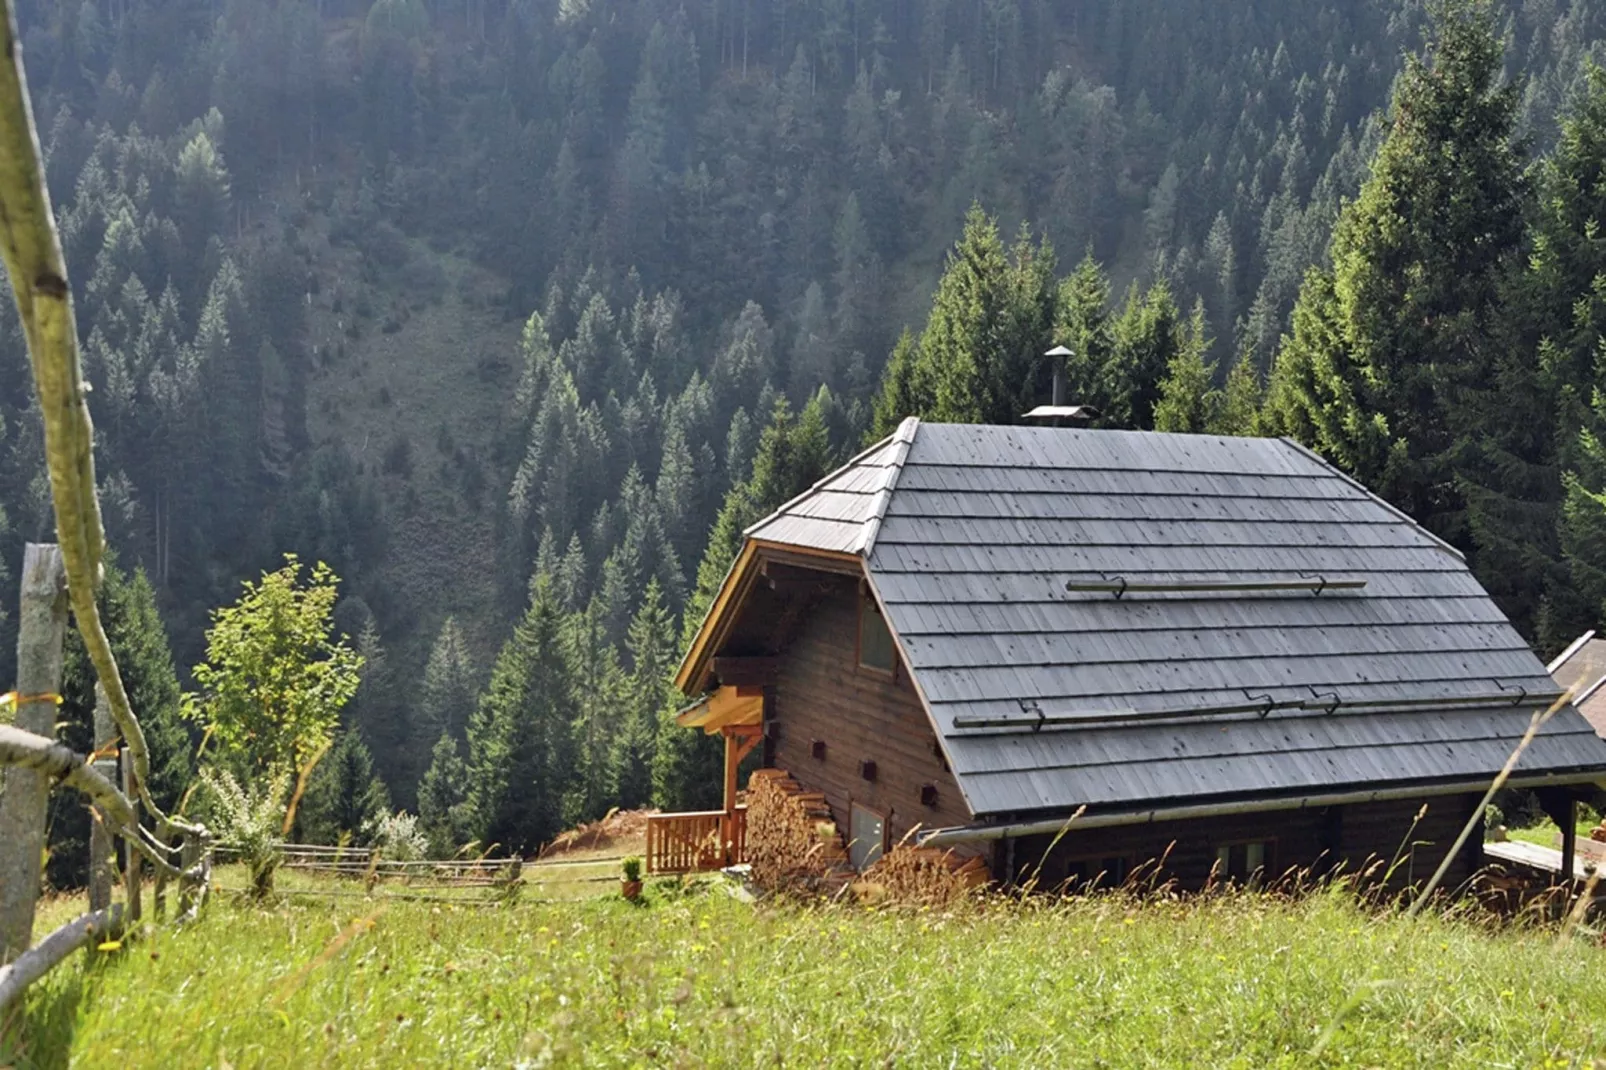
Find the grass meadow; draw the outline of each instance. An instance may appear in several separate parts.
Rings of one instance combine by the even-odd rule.
[[[263,906],[220,894],[200,922],[182,931],[154,929],[114,950],[96,950],[39,983],[28,997],[29,1050],[11,1054],[19,1067],[294,1067],[533,1066],[1594,1067],[1606,1054],[1606,950],[1577,934],[1562,942],[1550,926],[1493,926],[1460,912],[1415,918],[1362,905],[1340,887],[1291,898],[1233,891],[1189,900],[1115,893],[1072,899],[997,900],[951,912],[739,901],[718,884],[653,883],[637,906],[614,896],[482,906],[284,895]]]

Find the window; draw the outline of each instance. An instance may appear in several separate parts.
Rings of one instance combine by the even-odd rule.
[[[867,868],[883,855],[885,840],[885,821],[881,815],[855,803],[851,805],[849,856],[854,868],[861,871]]]
[[[858,637],[858,662],[861,667],[892,674],[896,664],[896,657],[891,634],[875,602],[870,597],[861,597]]]
[[[1080,890],[1107,889],[1121,886],[1127,879],[1131,870],[1130,860],[1123,856],[1072,859],[1067,862],[1066,877],[1066,890]]]
[[[1274,841],[1250,841],[1218,846],[1212,874],[1214,880],[1230,880],[1240,883],[1257,883],[1265,878],[1267,869],[1274,853]]]

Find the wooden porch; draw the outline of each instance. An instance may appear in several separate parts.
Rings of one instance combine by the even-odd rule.
[[[682,727],[702,728],[706,734],[722,736],[724,743],[724,766],[722,808],[718,810],[650,815],[648,820],[646,870],[649,874],[662,875],[716,870],[745,861],[746,808],[737,804],[739,767],[742,760],[762,741],[765,688],[758,685],[726,686],[676,716]]]

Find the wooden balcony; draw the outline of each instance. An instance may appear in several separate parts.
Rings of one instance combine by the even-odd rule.
[[[646,869],[649,874],[662,875],[718,870],[745,860],[745,806],[738,806],[730,810],[655,814],[649,816],[647,828]]]

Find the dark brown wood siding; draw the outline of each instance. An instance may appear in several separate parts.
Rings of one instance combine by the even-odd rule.
[[[1024,881],[1038,874],[1038,887],[1055,888],[1074,872],[1077,863],[1121,859],[1131,866],[1163,858],[1162,880],[1174,880],[1182,889],[1195,889],[1207,882],[1220,846],[1256,841],[1270,842],[1266,866],[1274,876],[1295,869],[1322,869],[1339,860],[1346,872],[1355,872],[1380,859],[1379,875],[1397,859],[1392,884],[1425,882],[1442,860],[1479,800],[1477,796],[1438,797],[1306,810],[1274,811],[1186,821],[1068,832],[1050,850],[1051,836],[1024,837],[996,851],[995,874]],[[1480,840],[1475,836],[1450,870],[1444,886],[1451,890],[1471,875],[1481,863]]]
[[[887,822],[889,846],[917,825],[928,828],[968,824],[973,820],[936,747],[936,737],[902,664],[893,675],[859,668],[857,654],[859,583],[843,576],[813,608],[785,651],[774,689],[772,764],[789,772],[804,786],[823,792],[845,837],[848,833],[850,806],[855,802],[882,815]],[[921,790],[926,785],[936,786],[936,805],[922,805]],[[875,781],[863,779],[861,761],[875,761]],[[824,759],[814,758],[813,741],[825,743]]]

